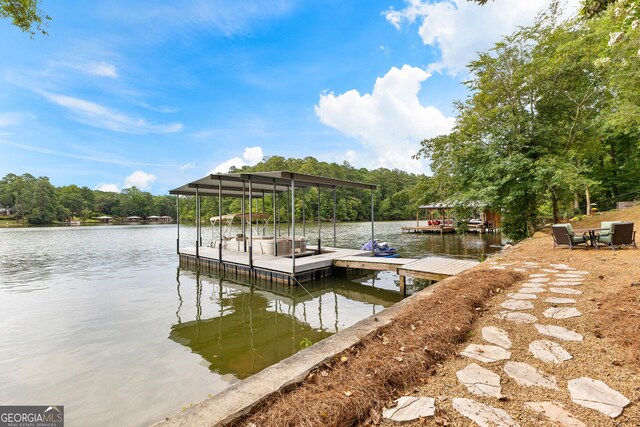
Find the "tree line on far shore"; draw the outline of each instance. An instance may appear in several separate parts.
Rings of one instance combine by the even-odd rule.
[[[72,219],[89,219],[104,215],[115,217],[165,215],[176,218],[176,198],[169,195],[156,196],[133,187],[124,189],[119,193],[107,192],[71,185],[56,187],[52,185],[47,177],[35,177],[29,174],[18,175],[9,174],[0,180],[0,209],[9,209],[13,218],[32,224],[45,224]],[[270,156],[255,166],[230,170],[235,172],[288,170],[295,172],[375,184],[379,186],[374,192],[375,220],[414,219],[417,206],[430,198],[429,177],[385,168],[371,170],[353,167],[346,162],[342,164],[321,162],[311,156],[301,159]],[[365,190],[338,187],[337,192],[336,220],[341,221],[357,221],[370,219],[371,193]],[[296,220],[302,220],[303,211],[307,221],[318,220],[318,190],[314,188],[296,191]],[[333,219],[333,195],[331,189],[320,189],[320,219],[327,220]],[[196,206],[195,197],[180,196],[180,221],[196,221]],[[209,217],[218,215],[218,202],[216,197],[203,197],[201,202],[202,220],[207,222]],[[223,198],[223,214],[241,212],[240,198]],[[290,215],[289,200],[283,194],[279,201],[280,218],[285,219]],[[264,211],[272,214],[272,195],[265,195]],[[263,210],[262,201],[255,200],[254,212]]]
[[[156,196],[134,187],[124,189],[119,193],[107,192],[71,185],[56,187],[52,185],[47,177],[35,177],[30,174],[17,175],[11,173],[0,179],[0,208],[11,213],[11,217],[17,220],[31,224],[48,224],[76,219],[86,220],[105,215],[116,217],[138,216],[145,217],[152,215],[166,215],[174,217],[176,213],[175,198],[171,196]]]

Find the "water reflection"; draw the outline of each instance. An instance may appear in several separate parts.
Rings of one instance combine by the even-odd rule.
[[[177,277],[178,308],[176,313],[177,323],[171,326],[169,338],[186,347],[206,361],[210,370],[220,375],[230,374],[240,379],[245,378],[299,351],[302,341],[306,340],[315,343],[369,315],[376,313],[400,300],[401,296],[393,287],[393,281],[384,288],[370,285],[367,280],[349,280],[334,278],[303,287],[290,287],[285,285],[261,283],[251,285],[216,277],[203,276],[196,272],[180,271]],[[181,278],[195,282],[195,319],[184,322],[182,314]],[[210,297],[203,299],[202,295],[205,289],[210,289]],[[203,312],[209,313],[203,319]]]

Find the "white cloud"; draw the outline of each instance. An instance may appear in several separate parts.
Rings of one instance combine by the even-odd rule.
[[[191,162],[188,162],[179,166],[180,173],[181,172],[185,172],[185,171],[190,169],[195,168],[195,163]]]
[[[258,163],[262,160],[264,156],[262,148],[258,146],[253,147],[245,147],[242,157],[235,157],[228,160],[220,164],[210,171],[211,174],[218,173],[226,173],[233,167],[240,168],[244,166],[252,166]]]
[[[102,61],[97,62],[93,62],[80,64],[67,64],[72,68],[85,72],[85,73],[101,77],[113,78],[117,78],[118,74],[115,65]]]
[[[56,94],[42,91],[41,93],[46,99],[55,104],[68,109],[76,120],[87,125],[119,132],[137,134],[159,133],[157,134],[172,133],[180,131],[184,126],[180,123],[154,124],[142,119],[134,118],[122,113],[93,102],[69,96]]]
[[[445,69],[454,74],[462,72],[468,62],[475,58],[477,53],[488,49],[503,36],[516,30],[518,26],[530,24],[538,13],[548,7],[552,0],[489,1],[483,7],[469,0],[443,0],[435,3],[427,0],[406,0],[406,7],[401,10],[389,10],[384,13],[388,21],[398,29],[404,24],[420,23],[418,32],[424,43],[436,47],[440,50],[441,58],[437,63],[431,65],[431,69]],[[566,0],[565,16],[574,14],[579,7],[580,0]]]
[[[20,124],[24,121],[28,119],[33,119],[35,116],[29,113],[15,112],[0,112],[0,128],[14,126]]]
[[[146,190],[150,188],[152,183],[157,179],[155,175],[147,173],[141,170],[137,170],[127,177],[123,186],[123,188],[129,188],[134,186],[142,190]]]
[[[259,145],[254,147],[248,147],[244,149],[243,155],[243,159],[250,165],[254,165],[260,162],[264,157],[262,148]]]
[[[376,80],[372,93],[360,95],[355,89],[339,95],[329,94],[321,94],[319,104],[315,107],[315,111],[321,122],[336,129],[345,135],[360,140],[367,151],[355,153],[349,150],[345,155],[348,161],[357,161],[360,166],[398,168],[414,172],[424,172],[423,162],[410,159],[419,149],[419,142],[425,138],[449,133],[455,120],[445,116],[435,107],[421,105],[418,96],[422,84],[431,74],[422,69],[405,65],[400,69],[394,67],[389,70],[386,75]]]
[[[118,193],[120,192],[120,189],[118,185],[113,183],[100,183],[96,188],[96,190],[107,192],[111,192]]]

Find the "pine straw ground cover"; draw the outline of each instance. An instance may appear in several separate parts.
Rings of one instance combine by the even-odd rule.
[[[475,320],[483,313],[486,300],[523,278],[522,274],[506,271],[480,271],[476,270],[443,281],[428,298],[417,298],[405,307],[395,320],[344,353],[336,356],[332,360],[311,373],[299,387],[270,398],[252,415],[240,421],[235,425],[280,426],[345,426],[368,421],[378,423],[382,408],[398,396],[399,391],[419,385],[435,374],[437,365],[456,352],[457,344],[466,340]]]
[[[629,364],[640,373],[640,277],[638,281],[634,282],[628,287],[606,297],[598,302],[600,315],[595,322],[594,333],[611,341],[624,360],[613,360],[614,365]]]

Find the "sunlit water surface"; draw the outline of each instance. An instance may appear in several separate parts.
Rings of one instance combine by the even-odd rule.
[[[256,287],[178,269],[175,225],[113,226],[0,229],[0,404],[64,404],[67,426],[102,425],[144,425],[157,421],[222,390],[236,382],[300,350],[301,342],[314,343],[399,301],[396,276],[388,272],[338,276],[297,289],[280,286]],[[400,227],[412,222],[376,222],[376,238],[389,241],[405,258],[441,254],[475,259],[499,249],[500,236],[412,235],[399,233]],[[337,224],[337,246],[356,248],[372,233],[370,223]],[[195,227],[182,225],[181,238],[185,247],[195,240]],[[322,244],[333,244],[333,227],[322,223]],[[312,242],[317,239],[317,226],[307,225],[304,232]],[[204,229],[205,240],[211,236],[211,229]]]

